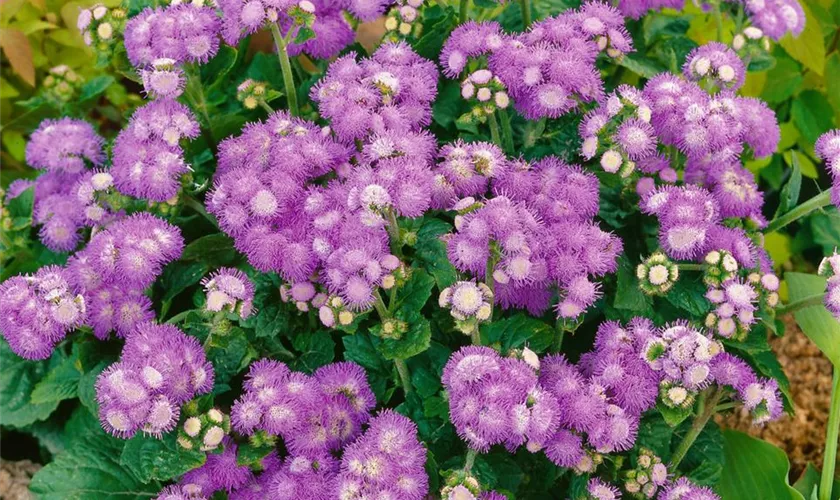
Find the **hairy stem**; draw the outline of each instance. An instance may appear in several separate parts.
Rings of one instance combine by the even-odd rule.
[[[475,449],[469,448],[467,454],[465,458],[464,472],[469,473],[473,466],[478,453]]]
[[[285,91],[290,113],[294,116],[299,116],[299,111],[295,86],[289,57],[287,49],[288,41],[280,33],[279,27],[276,23],[272,23],[270,27],[277,51],[283,77]]]
[[[399,229],[399,225],[394,210],[389,208],[387,211],[387,220],[386,229],[389,235],[390,243],[390,247],[393,254],[397,256],[401,256],[401,249]]]
[[[772,220],[764,230],[765,234],[776,231],[805,216],[816,210],[823,208],[831,203],[830,191],[824,191],[808,200],[784,214]]]
[[[557,353],[561,352],[563,342],[566,331],[562,319],[558,317],[557,321],[556,319],[555,330],[556,334],[551,348],[551,352]]]
[[[413,390],[411,382],[410,373],[406,363],[403,359],[398,358],[393,360],[400,378],[404,393],[407,394]]]
[[[267,114],[271,115],[275,111],[263,100],[261,99],[258,101],[261,108],[265,110]]]
[[[840,371],[834,367],[832,391],[827,428],[823,465],[821,473],[820,485],[818,491],[820,500],[830,500],[835,473],[838,438],[840,431]]]
[[[707,265],[696,263],[678,263],[678,269],[681,271],[705,271]]]
[[[488,123],[490,130],[492,142],[494,143],[504,150],[504,147],[500,138],[500,134],[498,122],[495,116],[495,112],[488,115]]]
[[[795,312],[806,307],[823,304],[825,297],[825,293],[820,293],[797,300],[781,306],[776,309],[776,314],[781,315]]]
[[[502,140],[504,145],[503,150],[509,154],[513,154],[514,150],[513,133],[510,120],[510,117],[505,109],[498,109],[499,117],[499,121],[501,122]]]
[[[468,18],[469,0],[460,0],[459,11],[459,24],[462,24],[466,22]]]
[[[723,28],[722,15],[720,6],[720,2],[715,2],[714,7],[713,14],[715,19],[717,30],[717,41],[722,43],[723,37]]]
[[[675,470],[683,459],[711,417],[715,414],[717,405],[723,394],[723,388],[717,387],[710,391],[701,402],[701,408],[698,414],[695,418],[689,430],[679,444],[672,456],[669,470]]]
[[[544,131],[546,123],[546,118],[542,118],[538,121],[528,121],[523,142],[523,147],[528,148],[533,147],[538,139],[541,137]]]
[[[522,14],[523,24],[526,31],[530,27],[532,19],[531,10],[531,5],[530,0],[520,0],[521,16]]]

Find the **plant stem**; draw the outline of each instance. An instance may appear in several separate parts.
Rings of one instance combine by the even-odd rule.
[[[470,333],[471,343],[474,345],[481,345],[480,332],[479,323],[476,322],[476,324],[472,331]]]
[[[781,315],[795,312],[804,308],[816,305],[821,305],[824,301],[825,297],[825,293],[820,293],[797,300],[781,306],[776,309],[776,314]]]
[[[561,352],[563,342],[566,331],[564,327],[560,318],[557,318],[555,326],[555,337],[551,349],[552,352],[557,353]]]
[[[834,367],[832,391],[826,435],[826,440],[823,464],[819,489],[819,500],[830,500],[835,473],[837,448],[838,444],[838,436],[840,433],[840,371]]]
[[[544,131],[546,123],[546,118],[542,118],[538,121],[528,121],[523,142],[523,147],[528,148],[533,147]]]
[[[702,408],[694,420],[691,427],[678,446],[671,459],[671,464],[668,470],[675,471],[705,426],[708,421],[716,412],[716,406],[723,394],[723,389],[719,387],[715,387],[701,402]]]
[[[384,302],[377,288],[374,294],[375,301],[373,305],[377,312],[380,317],[380,320],[384,321],[390,317],[389,311]]]
[[[294,116],[299,116],[297,97],[291,66],[287,49],[288,40],[283,37],[280,32],[279,27],[276,23],[270,23],[271,31],[277,50],[283,76],[286,95],[290,113]]]
[[[478,452],[470,447],[467,454],[465,458],[465,464],[463,470],[466,474],[470,472],[474,464]]]
[[[809,214],[814,211],[824,207],[831,203],[830,195],[830,191],[824,191],[801,204],[784,214],[772,220],[764,230],[765,234],[776,231],[797,220]]]
[[[520,0],[520,4],[523,23],[525,30],[526,30],[530,27],[532,18],[531,13],[531,7],[530,0]]]
[[[398,358],[394,360],[397,371],[399,375],[404,392],[406,394],[410,393],[412,389],[410,374],[409,370],[406,363],[403,359]]]
[[[692,263],[678,263],[678,269],[681,271],[704,271],[706,267],[704,264]]]
[[[488,115],[488,124],[490,129],[492,142],[499,146],[500,148],[504,149],[503,145],[500,138],[499,126],[495,116],[495,112]]]
[[[507,153],[511,155],[514,151],[513,133],[510,121],[510,117],[505,109],[498,109],[499,117],[499,121],[501,122],[502,140],[504,145],[503,150]]]
[[[263,100],[259,100],[259,105],[265,110],[267,114],[271,115],[275,111]]]
[[[468,18],[469,0],[460,0],[459,11],[459,24],[462,24],[466,22]]]
[[[722,15],[720,6],[720,2],[715,2],[714,6],[713,14],[715,18],[717,29],[717,41],[722,43],[723,37],[723,28]]]
[[[391,251],[395,255],[400,256],[401,252],[399,229],[399,225],[394,210],[389,208],[387,211],[388,220],[387,221],[386,228],[389,235]]]

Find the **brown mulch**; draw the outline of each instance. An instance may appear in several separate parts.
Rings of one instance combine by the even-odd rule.
[[[28,460],[16,461],[8,461],[0,459],[0,499],[5,500],[29,500],[35,498],[28,490],[31,478],[42,466],[34,463]]]
[[[801,331],[794,321],[792,315],[782,318],[785,324],[785,336],[770,339],[770,343],[790,381],[795,410],[794,416],[786,415],[774,422],[761,426],[753,426],[748,415],[741,412],[717,417],[718,424],[740,430],[778,446],[787,453],[791,463],[791,477],[795,479],[799,476],[809,462],[821,469],[832,380],[831,364],[819,350]]]

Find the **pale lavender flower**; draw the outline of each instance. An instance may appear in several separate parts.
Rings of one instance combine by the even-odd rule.
[[[56,345],[72,330],[84,323],[87,314],[85,297],[76,293],[76,288],[72,286],[66,269],[56,266],[45,266],[33,275],[17,276],[6,280],[0,286],[0,330],[13,352],[26,359],[48,359]]]
[[[737,340],[743,340],[749,332],[751,327],[757,320],[755,314],[757,310],[758,292],[751,283],[738,279],[734,279],[724,283],[719,287],[711,287],[705,296],[714,306],[714,311],[707,316],[705,323],[706,327],[712,329],[719,335],[725,338],[733,338]]]
[[[586,491],[587,495],[586,498],[590,500],[619,500],[621,496],[619,489],[603,481],[599,478],[593,478],[588,481]]]
[[[840,255],[836,250],[832,255],[824,258],[821,262],[818,271],[819,274],[827,279],[827,288],[824,302],[827,310],[840,321]]]
[[[800,3],[796,0],[746,0],[745,9],[752,23],[759,28],[771,38],[778,41],[789,32],[796,38],[804,31],[806,17]]]
[[[126,22],[124,39],[128,58],[135,67],[140,68],[151,66],[156,59],[165,58],[172,59],[178,63],[191,62],[207,62],[217,53],[219,46],[219,37],[220,23],[214,8],[207,6],[197,6],[190,2],[166,7],[153,9],[147,8]]]
[[[167,58],[161,58],[153,60],[150,68],[141,70],[140,74],[147,96],[153,99],[158,98],[175,98],[181,95],[184,89],[186,82],[186,78],[182,69],[175,66],[176,60]]]
[[[253,304],[254,286],[249,277],[239,270],[231,268],[221,268],[202,280],[207,296],[205,308],[209,311],[216,312],[227,310],[235,313],[245,319],[254,312]]]
[[[32,133],[26,147],[26,162],[34,168],[71,174],[81,173],[87,165],[100,166],[106,158],[103,151],[104,140],[96,132],[90,124],[84,121],[71,118],[63,118],[56,120],[45,120],[40,123],[38,129]]]
[[[444,44],[440,56],[440,63],[446,76],[450,78],[458,78],[471,59],[489,55],[503,45],[504,37],[500,25],[496,22],[491,21],[478,23],[470,21],[458,26],[450,35]]]
[[[200,467],[187,472],[180,481],[182,488],[191,491],[197,491],[200,495],[209,497],[218,491],[225,490],[229,493],[248,484],[253,478],[253,474],[247,465],[238,465],[237,460],[237,445],[230,436],[223,439],[223,453],[212,453],[207,455],[206,462]]]
[[[709,192],[704,189],[693,186],[664,186],[649,192],[642,199],[641,206],[642,212],[658,216],[660,224],[659,237],[660,243],[667,255],[675,259],[693,259],[700,256],[706,247],[710,231],[717,226],[720,218],[718,205]]]
[[[672,483],[666,486],[657,498],[661,500],[720,500],[719,496],[713,492],[710,488],[697,486],[685,477],[681,477]]]
[[[820,136],[816,142],[815,149],[818,158],[825,162],[830,176],[832,178],[831,199],[834,205],[840,207],[840,130],[835,129],[827,132]]]
[[[635,19],[640,19],[647,11],[654,10],[658,10],[664,8],[670,8],[682,11],[684,4],[684,0],[619,0],[618,9],[626,16]]]
[[[487,192],[490,179],[500,176],[508,167],[509,163],[500,149],[493,144],[481,142],[468,143],[458,140],[442,147],[439,156],[440,160],[433,171],[435,175],[432,187],[432,207],[438,209],[450,209],[458,199],[470,196],[482,196]]]
[[[683,73],[686,79],[697,81],[709,81],[721,89],[737,90],[744,84],[746,69],[743,62],[735,51],[728,46],[719,42],[710,42],[691,51],[687,56],[683,69]]]

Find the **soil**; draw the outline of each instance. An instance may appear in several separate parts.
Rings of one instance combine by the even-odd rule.
[[[34,463],[28,460],[16,461],[9,461],[0,459],[0,499],[5,500],[29,500],[35,498],[28,490],[31,478],[42,466]]]
[[[785,336],[771,338],[770,343],[790,381],[795,411],[793,415],[785,415],[777,421],[761,426],[754,426],[746,413],[740,412],[716,417],[720,425],[740,430],[778,446],[787,453],[791,463],[791,482],[800,476],[809,462],[815,465],[819,470],[822,466],[823,454],[832,380],[831,364],[819,350],[802,332],[796,324],[792,316],[788,315],[782,318],[785,324]]]

